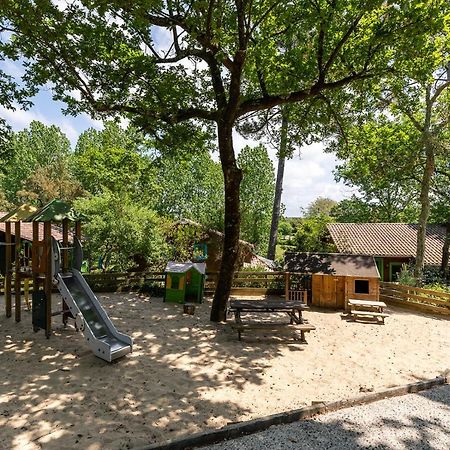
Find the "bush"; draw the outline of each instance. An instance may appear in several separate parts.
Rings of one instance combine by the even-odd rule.
[[[101,256],[105,270],[112,271],[122,271],[138,265],[140,271],[148,267],[156,270],[162,268],[167,257],[167,246],[161,228],[161,220],[154,211],[149,208],[134,203],[127,194],[115,193],[108,191],[102,194],[85,199],[78,200],[75,204],[76,210],[83,214],[87,219],[82,233],[86,239],[85,245],[87,258],[94,264]]]
[[[409,286],[417,286],[418,282],[418,280],[414,277],[412,268],[406,264],[402,264],[401,270],[397,275],[397,281],[401,284]]]

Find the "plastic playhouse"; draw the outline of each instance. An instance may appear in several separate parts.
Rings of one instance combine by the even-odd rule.
[[[194,263],[189,261],[184,263],[169,261],[165,269],[165,288],[164,301],[171,303],[202,303],[203,299],[206,265],[205,263]]]

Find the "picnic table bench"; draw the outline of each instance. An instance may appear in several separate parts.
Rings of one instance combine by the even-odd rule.
[[[357,317],[366,317],[381,318],[384,324],[384,318],[390,316],[382,311],[387,306],[384,302],[376,301],[349,299],[348,302],[349,307],[351,308],[349,314],[355,321]]]
[[[306,342],[305,333],[316,329],[314,326],[305,322],[302,316],[302,311],[308,309],[307,305],[300,301],[262,300],[231,300],[229,306],[228,313],[234,313],[235,322],[230,326],[238,332],[238,338],[240,341],[242,332],[249,330],[265,332],[282,332],[295,330],[299,330],[301,334],[301,342]],[[255,320],[244,322],[242,320],[241,313],[257,313],[268,314],[275,312],[285,312],[290,318],[290,323],[274,322],[267,322],[259,320]]]

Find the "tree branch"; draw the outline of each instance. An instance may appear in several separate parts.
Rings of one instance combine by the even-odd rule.
[[[319,94],[323,91],[327,91],[337,89],[354,81],[372,78],[376,74],[365,73],[351,74],[343,79],[332,82],[319,84],[315,83],[311,88],[289,93],[282,95],[272,95],[266,96],[256,99],[248,99],[241,103],[238,110],[238,116],[241,116],[250,112],[261,110],[279,105],[293,103],[317,96]]]

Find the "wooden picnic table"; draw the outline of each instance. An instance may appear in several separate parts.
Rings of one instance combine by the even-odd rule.
[[[351,309],[349,314],[355,319],[358,317],[366,317],[381,318],[384,324],[384,318],[390,316],[382,311],[387,306],[384,302],[376,301],[365,300],[349,299],[348,304]]]
[[[268,332],[273,331],[286,330],[294,328],[301,332],[301,341],[306,342],[304,333],[316,329],[313,325],[305,323],[302,316],[302,312],[309,308],[306,304],[300,301],[266,300],[231,300],[229,306],[228,313],[234,313],[235,322],[232,326],[238,333],[239,340],[241,340],[241,333],[245,330],[251,330]],[[290,318],[289,324],[277,322],[267,322],[259,320],[254,320],[243,322],[241,315],[243,313],[249,313],[268,314],[275,312],[285,312]]]

